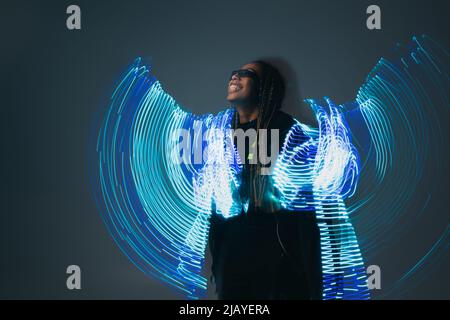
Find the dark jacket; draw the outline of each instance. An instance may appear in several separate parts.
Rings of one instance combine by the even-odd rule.
[[[209,246],[212,257],[212,277],[215,283],[219,299],[320,299],[322,286],[320,254],[320,236],[314,212],[295,212],[282,209],[270,212],[263,207],[258,207],[252,200],[252,184],[249,178],[250,164],[245,164],[242,173],[241,197],[250,197],[249,210],[237,216],[226,219],[212,212],[209,238]],[[286,136],[295,121],[291,116],[281,111],[276,112],[269,124],[268,129],[279,129],[279,145],[281,149]],[[256,120],[237,126],[243,129],[256,128]]]

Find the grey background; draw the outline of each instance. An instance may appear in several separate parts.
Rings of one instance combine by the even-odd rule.
[[[396,42],[407,43],[412,35],[426,33],[449,48],[448,1],[346,1],[56,1],[1,2],[1,137],[2,159],[1,171],[0,274],[0,299],[26,298],[33,299],[123,298],[152,299],[179,298],[170,289],[140,272],[118,249],[106,230],[92,198],[87,176],[86,157],[91,129],[96,117],[106,110],[108,98],[121,72],[138,55],[153,64],[155,73],[166,89],[182,104],[196,112],[217,112],[225,106],[225,84],[230,72],[250,60],[262,57],[279,57],[289,63],[296,77],[286,110],[308,124],[312,118],[304,106],[292,103],[292,97],[299,98],[329,96],[338,102],[350,101],[378,59],[391,51]],[[444,193],[448,188],[448,169],[438,189],[442,190],[442,198],[435,200],[430,209],[440,213],[419,230],[412,230],[406,239],[394,243],[371,263],[381,265],[386,287],[406,266],[401,261],[416,261],[448,223],[448,212]],[[447,257],[427,275],[426,280],[414,285],[400,296],[390,295],[386,298],[450,298],[448,284],[449,259]],[[369,4],[378,4],[382,10],[382,31],[367,31],[365,10]],[[66,7],[71,4],[79,4],[82,12],[82,31],[66,30]],[[66,266],[76,264],[82,268],[82,291],[66,290]],[[214,298],[211,287],[208,297]],[[442,154],[448,159],[448,150]]]

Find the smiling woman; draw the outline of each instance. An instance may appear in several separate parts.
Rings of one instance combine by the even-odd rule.
[[[369,222],[363,238],[386,227],[398,215],[403,215],[418,183],[427,149],[439,147],[439,123],[432,122],[435,118],[424,115],[425,110],[434,110],[434,104],[447,107],[448,78],[443,71],[448,64],[448,56],[426,37],[414,38],[414,47],[405,58],[392,62],[382,59],[359,90],[355,102],[336,106],[331,99],[307,100],[316,116],[318,128],[313,128],[299,122],[280,110],[284,94],[284,82],[278,71],[268,63],[259,61],[248,64],[232,74],[228,84],[228,99],[232,106],[216,115],[209,114],[198,116],[183,110],[139,60],[131,66],[114,92],[96,143],[98,155],[98,184],[103,217],[115,240],[131,260],[148,275],[157,276],[189,298],[203,297],[208,281],[201,275],[208,241],[213,260],[212,271],[218,297],[222,299],[370,299],[365,263],[351,217],[351,213],[366,211],[379,225]],[[262,174],[266,164],[251,157],[250,148],[246,148],[243,156],[237,153],[234,140],[228,129],[257,130],[278,129],[281,149],[270,174]],[[202,163],[177,163],[173,162],[177,129],[208,129],[206,155]],[[368,188],[356,189],[361,175]],[[345,202],[357,194],[355,206]],[[406,279],[419,268],[415,266],[402,280]],[[438,92],[433,101],[428,99],[430,92]],[[385,198],[378,199],[379,192],[389,192]],[[262,146],[256,134],[256,150]],[[405,114],[411,115],[411,122],[405,122]],[[378,243],[373,243],[370,249],[374,252]],[[410,128],[420,128],[416,134]],[[389,217],[378,218],[386,213]]]
[[[254,65],[252,64],[246,66],[242,69],[236,70],[232,72],[229,83],[227,99],[235,102],[240,100],[241,103],[245,102],[252,94],[256,94],[251,98],[256,98],[257,90],[260,84],[260,80],[258,74],[254,69],[250,68]]]
[[[297,216],[283,209],[277,200],[277,191],[274,187],[271,174],[265,174],[265,164],[253,156],[252,147],[247,143],[242,161],[243,166],[240,176],[242,183],[238,191],[240,202],[245,204],[242,214],[226,219],[213,213],[209,239],[213,261],[212,270],[219,299],[320,299],[321,284],[320,277],[320,256],[319,233],[313,210]],[[256,145],[257,153],[264,143],[269,151],[272,144],[282,145],[288,132],[296,121],[291,116],[279,110],[283,102],[285,86],[283,78],[277,69],[266,61],[256,61],[244,65],[241,69],[232,72],[229,82],[227,99],[235,109],[233,129],[248,131],[279,130],[278,141],[262,141],[257,138]]]

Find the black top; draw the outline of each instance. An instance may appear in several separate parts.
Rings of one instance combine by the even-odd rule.
[[[246,139],[245,151],[245,155],[242,160],[243,162],[243,169],[241,173],[241,183],[240,191],[241,201],[244,203],[248,201],[249,205],[247,214],[251,215],[263,212],[273,212],[274,208],[268,204],[270,195],[276,190],[271,189],[271,176],[257,175],[256,171],[256,164],[253,164],[248,158],[251,149],[249,143],[248,139]],[[266,154],[272,161],[264,166],[268,168],[274,165],[275,159],[271,157],[271,149],[272,144],[271,139],[271,130],[278,129],[279,137],[277,155],[281,150],[287,134],[296,121],[291,116],[281,111],[277,110],[273,116],[267,128],[267,150],[253,150],[257,152],[251,156],[254,160]],[[237,124],[236,129],[241,129],[245,131],[251,129],[257,130],[257,119],[241,124]],[[259,180],[259,187],[252,183],[254,179]],[[258,203],[255,203],[255,196],[262,198]],[[263,188],[264,183],[269,184]]]
[[[226,219],[212,212],[209,238],[209,246],[213,260],[212,267],[212,273],[216,286],[216,290],[220,299],[321,299],[321,285],[320,238],[314,212],[296,212],[281,210],[267,213],[264,207],[256,207],[252,202],[247,213],[243,212],[237,216]],[[281,111],[276,111],[267,129],[279,129],[279,145],[281,149],[287,134],[295,121],[291,116]],[[241,199],[252,193],[252,184],[249,179],[249,174],[252,164],[246,163],[242,171],[242,182],[240,190]],[[256,129],[256,120],[236,126],[244,130],[251,128]],[[267,147],[270,151],[270,140]]]

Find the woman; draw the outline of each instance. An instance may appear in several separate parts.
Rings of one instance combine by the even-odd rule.
[[[239,215],[226,219],[219,215],[212,213],[209,243],[213,260],[212,273],[219,299],[321,299],[321,275],[320,248],[319,232],[314,211],[293,212],[284,210],[277,201],[276,192],[269,174],[261,174],[266,165],[261,163],[258,150],[260,144],[256,143],[257,156],[252,153],[250,146],[247,142],[242,160],[243,167],[239,192],[242,203],[248,203],[247,210]],[[278,70],[269,63],[262,61],[257,61],[247,64],[232,73],[229,81],[227,99],[235,109],[233,129],[249,130],[253,129],[257,132],[262,129],[279,130],[279,146],[283,145],[284,139],[295,121],[290,115],[280,111],[285,93],[284,81]],[[267,150],[271,150],[269,133]]]

